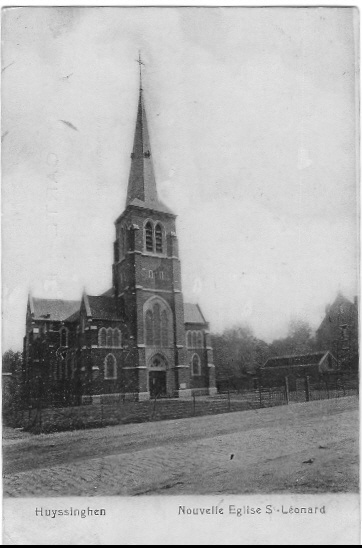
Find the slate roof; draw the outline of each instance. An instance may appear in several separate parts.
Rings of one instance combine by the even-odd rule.
[[[90,309],[91,314],[93,319],[108,320],[116,320],[120,319],[117,314],[116,303],[114,298],[105,296],[89,296],[88,294],[87,298],[89,303]]]
[[[295,366],[299,366],[318,365],[328,352],[329,351],[321,351],[313,353],[298,355],[293,355],[270,358],[263,364],[263,368],[288,367]]]
[[[201,312],[200,308],[197,304],[185,303],[184,304],[184,322],[186,323],[205,324],[207,323]]]
[[[160,211],[166,213],[171,213],[169,209],[163,203],[159,201],[157,191],[148,128],[147,120],[142,87],[140,82],[139,98],[134,139],[133,150],[131,156],[132,157],[127,193],[126,206],[130,205]]]
[[[76,312],[67,318],[66,319],[67,322],[74,322],[79,321],[80,315],[80,310],[77,310]]]
[[[67,319],[79,310],[81,301],[53,299],[49,299],[31,298],[31,311],[33,314],[34,319],[38,320],[59,321],[63,321]]]
[[[184,303],[184,323],[206,324],[207,322],[204,317],[198,304]],[[105,297],[109,298],[114,295],[114,290],[115,289],[111,288],[101,295]]]

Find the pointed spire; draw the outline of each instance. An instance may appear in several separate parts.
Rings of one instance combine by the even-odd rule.
[[[159,211],[169,212],[168,208],[161,203],[158,198],[155,178],[149,136],[143,93],[141,67],[143,64],[139,55],[140,75],[139,97],[136,124],[133,148],[131,156],[131,164],[126,202],[126,206],[131,204]]]

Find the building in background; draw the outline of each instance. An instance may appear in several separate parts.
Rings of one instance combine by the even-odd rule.
[[[344,371],[358,371],[358,300],[356,296],[353,303],[346,298],[339,292],[334,302],[326,307],[326,313],[324,318],[316,332],[316,339],[317,347],[322,350],[329,350],[337,359],[339,368]]]
[[[140,83],[138,107],[125,211],[115,221],[116,237],[114,242],[113,287],[102,296],[92,296],[84,293],[80,301],[51,300],[29,297],[26,318],[26,334],[24,338],[24,386],[28,394],[71,401],[98,401],[101,395],[110,394],[135,395],[139,400],[157,396],[171,396],[186,397],[195,392],[209,394],[216,392],[212,349],[210,345],[209,327],[198,305],[184,303],[181,285],[181,269],[175,223],[176,217],[158,198],[142,87]]]
[[[338,362],[331,352],[327,351],[323,351],[306,354],[275,357],[269,358],[260,369],[260,379],[262,386],[280,386],[284,384],[287,377],[289,389],[295,391],[297,388],[297,383],[298,379],[303,379],[308,376],[312,380],[316,381],[329,374],[334,373],[338,370]]]

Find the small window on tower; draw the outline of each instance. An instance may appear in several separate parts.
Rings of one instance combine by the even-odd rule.
[[[149,222],[148,222],[145,227],[145,231],[146,249],[148,251],[153,251],[153,231],[152,224]]]
[[[156,252],[158,252],[162,253],[163,251],[162,231],[161,225],[157,224],[155,230],[156,249]]]

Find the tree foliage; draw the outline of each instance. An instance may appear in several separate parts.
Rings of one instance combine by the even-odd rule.
[[[22,353],[18,351],[16,353],[12,349],[5,351],[2,357],[2,372],[8,374],[3,376],[2,382],[3,402],[3,411],[9,411],[14,410],[18,408],[21,400],[21,389],[22,385],[21,381],[22,373]]]
[[[267,344],[263,341],[256,338],[248,325],[236,326],[226,330],[222,334],[212,335],[212,343],[214,354],[214,361],[216,368],[217,381],[227,381],[231,387],[242,387],[247,384],[252,376],[256,374],[257,370],[266,360],[269,355],[269,349]]]
[[[250,386],[252,378],[258,375],[259,368],[266,362],[269,357],[296,354],[310,353],[316,350],[315,340],[312,335],[312,330],[309,324],[298,317],[290,321],[287,336],[268,344],[264,341],[255,337],[251,328],[246,325],[226,329],[222,334],[216,334],[212,336],[212,342],[217,382],[226,384],[231,388],[241,388]]]
[[[289,324],[287,337],[273,341],[270,345],[270,350],[274,356],[278,356],[298,354],[307,354],[316,350],[316,343],[314,338],[312,335],[312,329],[308,323],[299,318],[296,318],[291,320]]]

